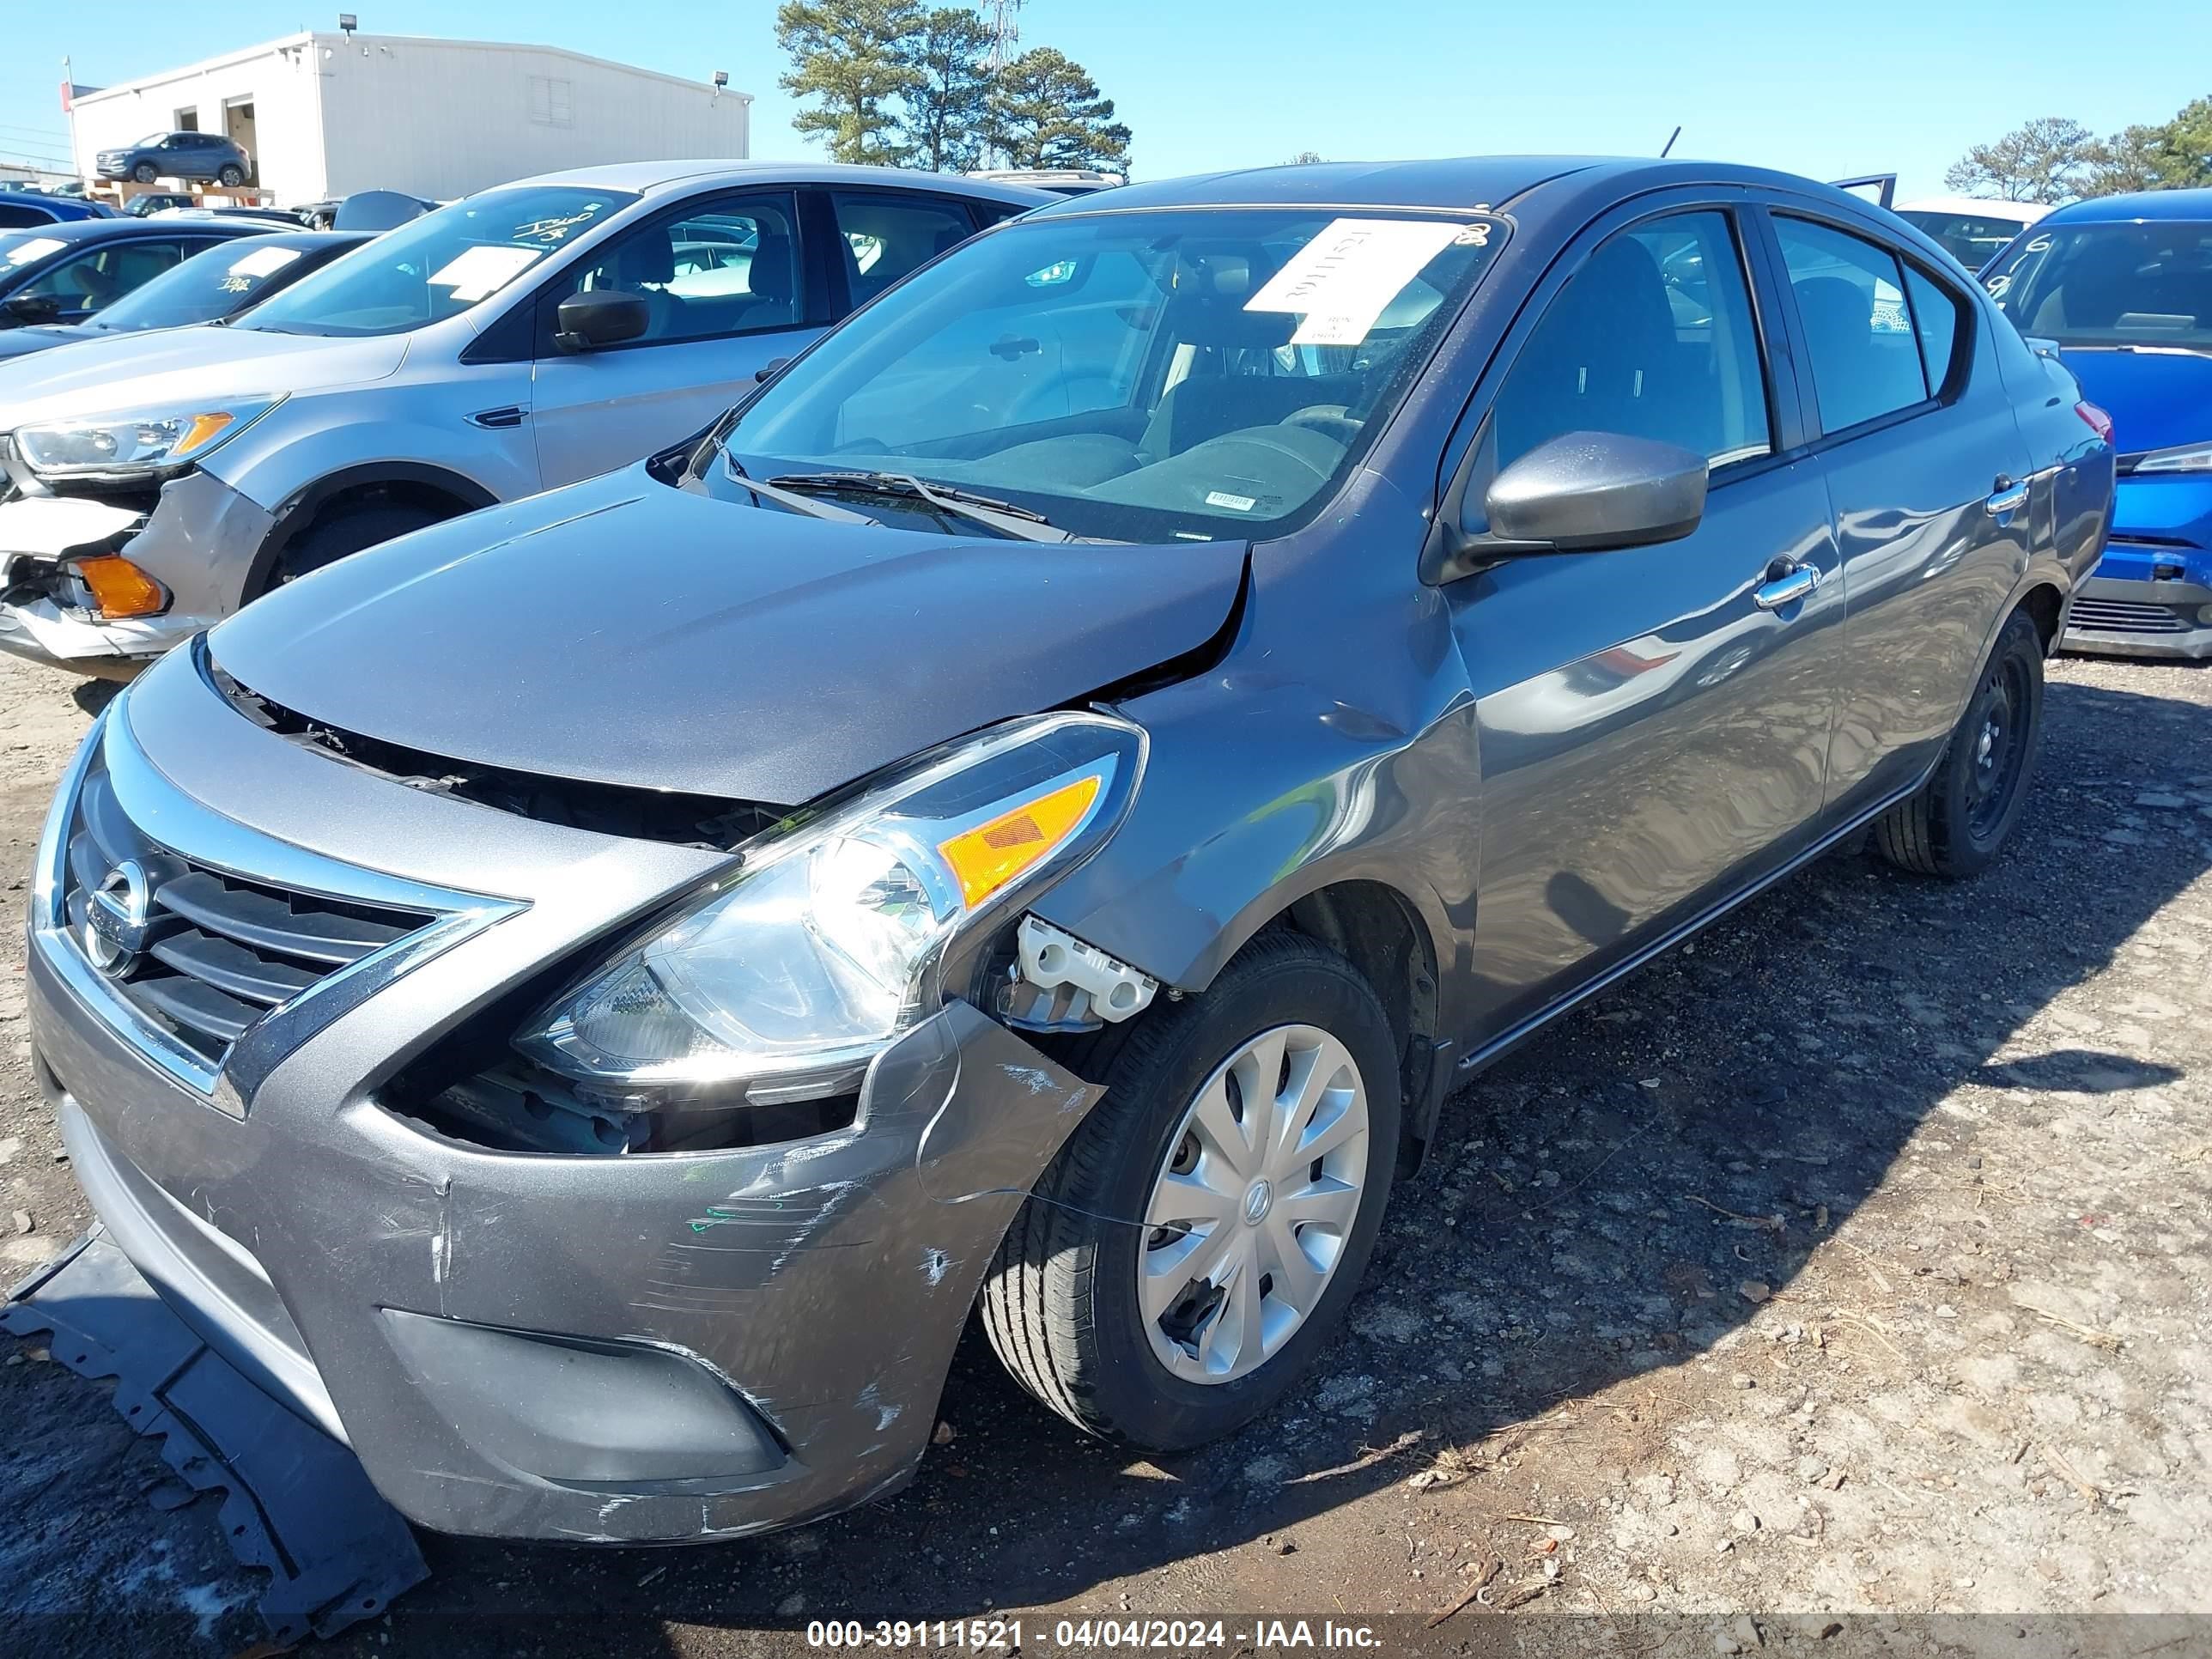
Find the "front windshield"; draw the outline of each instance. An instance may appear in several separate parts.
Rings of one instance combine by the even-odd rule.
[[[2023,333],[2073,346],[2164,347],[2196,351],[2212,350],[2212,222],[2148,221],[2070,225],[2040,229],[2023,240],[1984,277],[1986,288]]]
[[[258,307],[238,326],[278,332],[332,336],[385,335],[408,331],[459,314],[481,302],[636,198],[626,192],[550,185],[496,189],[453,204],[390,230],[362,252],[311,275]]]
[[[232,314],[251,303],[307,252],[302,246],[275,245],[258,237],[226,243],[188,258],[104,309],[91,323],[101,330],[131,331],[191,325]]]
[[[1240,207],[1050,215],[994,230],[915,276],[848,322],[767,388],[721,435],[726,459],[759,481],[828,471],[891,472],[1012,501],[1073,535],[1124,540],[1248,538],[1284,527],[1350,470],[1506,236],[1504,225],[1480,215]],[[734,500],[750,500],[721,464],[700,467],[701,486]],[[881,519],[886,511],[873,499],[843,502]]]

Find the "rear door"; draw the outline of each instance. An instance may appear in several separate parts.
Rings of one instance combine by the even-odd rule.
[[[1828,734],[1841,668],[1843,595],[1821,477],[1804,455],[1790,362],[1741,191],[1624,210],[1584,236],[1547,278],[1501,356],[1509,365],[1484,417],[1471,500],[1505,464],[1547,440],[1575,431],[1618,432],[1677,444],[1708,458],[1709,492],[1702,524],[1686,538],[1640,548],[1515,558],[1443,588],[1477,704],[1483,789],[1482,861],[1475,948],[1489,1030],[1510,1030],[1648,949],[1808,846],[1820,825]]]
[[[1987,333],[1954,272],[1938,269],[1856,222],[1778,203],[1766,222],[1807,361],[1805,420],[1826,484],[1845,575],[1847,653],[1829,764],[1829,798],[1835,812],[1853,813],[1913,784],[1935,760],[1959,717],[1984,645],[2029,556],[2031,463]]]
[[[544,487],[551,488],[629,464],[703,427],[753,386],[757,372],[775,358],[791,355],[817,332],[824,304],[818,280],[810,285],[796,198],[793,191],[756,189],[698,199],[632,228],[551,284],[537,297],[538,342],[530,415]],[[647,302],[648,330],[640,339],[586,352],[568,353],[555,343],[558,302],[574,292],[611,290],[635,293]]]

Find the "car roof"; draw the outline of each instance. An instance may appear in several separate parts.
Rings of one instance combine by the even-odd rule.
[[[1024,206],[1037,205],[1056,198],[1041,191],[961,176],[903,169],[817,162],[751,161],[702,159],[614,164],[558,171],[518,180],[516,184],[576,185],[644,193],[710,180],[725,180],[732,184],[849,185],[951,194]]]
[[[2042,223],[2122,222],[2148,221],[2212,220],[2212,188],[2165,190],[2110,196],[2079,202],[2055,210]]]
[[[112,210],[77,198],[58,197],[43,192],[7,190],[0,190],[0,203],[28,207],[54,212],[61,221],[72,222],[81,219],[112,217]]]
[[[1241,205],[1426,209],[1445,210],[1503,210],[1544,185],[1564,179],[1618,198],[1675,185],[1735,184],[1784,188],[1864,205],[1861,199],[1808,179],[1732,163],[1604,156],[1503,155],[1419,161],[1294,164],[1127,185],[1085,196],[1060,198],[1042,213],[1054,217],[1160,208]]]
[[[84,241],[174,236],[181,222],[191,225],[198,234],[212,229],[228,234],[251,234],[262,222],[234,218],[189,221],[120,216],[111,217],[63,221],[46,225],[16,228],[63,241]]]

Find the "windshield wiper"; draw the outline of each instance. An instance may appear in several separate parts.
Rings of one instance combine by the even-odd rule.
[[[1009,538],[1039,542],[1062,543],[1077,540],[1072,533],[1052,526],[1043,515],[1018,505],[953,487],[933,483],[909,474],[883,471],[854,471],[781,475],[770,483],[787,490],[870,495],[920,501],[940,514],[979,522]]]
[[[837,522],[884,527],[882,521],[838,506],[814,499],[782,487],[783,480],[763,482],[751,478],[734,459],[725,455],[725,466],[729,476],[738,486],[757,497],[775,501],[807,516]]]

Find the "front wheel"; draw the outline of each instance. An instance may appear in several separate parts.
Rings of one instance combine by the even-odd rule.
[[[133,168],[131,176],[135,182],[143,185],[154,183],[158,176],[156,169],[151,163],[141,161]]]
[[[1888,862],[1917,873],[1956,879],[1978,875],[1991,863],[2008,838],[2023,808],[2040,738],[2044,694],[2044,641],[2032,617],[2017,611],[2009,619],[1934,773],[1917,794],[1889,811],[1875,825],[1875,844]]]
[[[224,187],[236,189],[245,183],[245,174],[242,169],[235,164],[226,164],[221,169],[218,175],[219,181]]]
[[[270,576],[269,587],[281,586],[357,552],[442,520],[451,515],[416,501],[369,499],[328,508],[284,549]]]
[[[1255,939],[1200,998],[1156,1006],[1108,1066],[1105,1095],[1037,1184],[997,1255],[981,1299],[985,1329],[1001,1361],[1040,1401],[1085,1430],[1156,1450],[1183,1449],[1223,1436],[1267,1409],[1297,1382],[1334,1331],[1357,1289],[1382,1218],[1398,1151],[1400,1079],[1390,1026],[1371,989],[1345,959],[1300,935],[1279,933]]]

